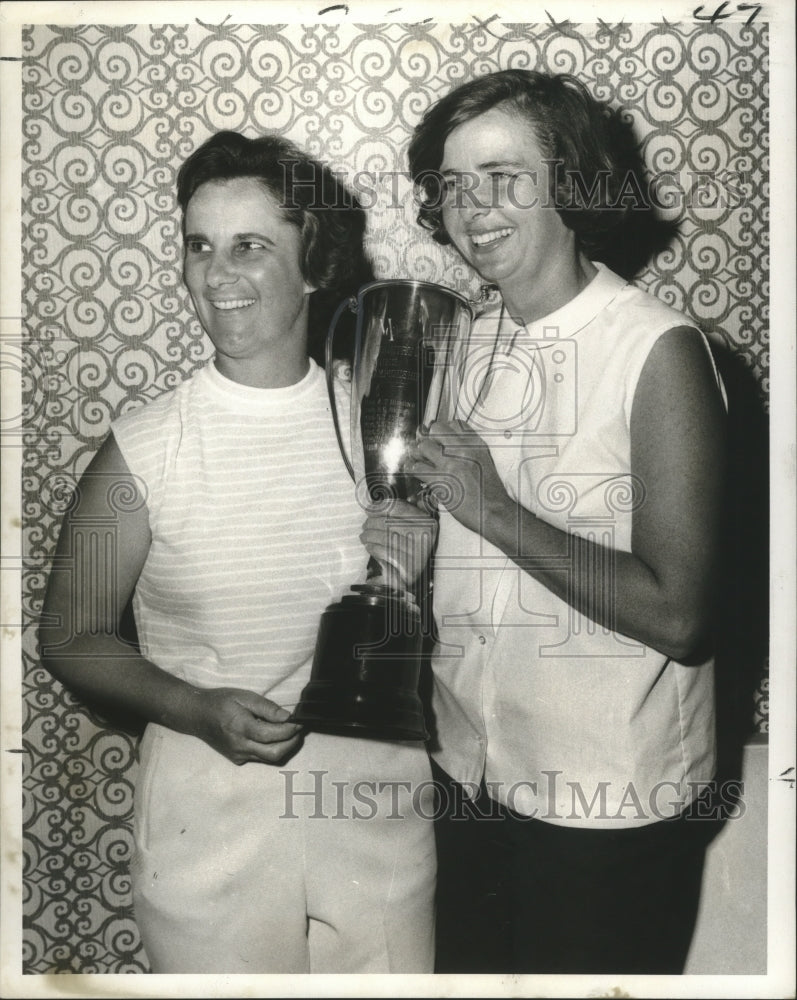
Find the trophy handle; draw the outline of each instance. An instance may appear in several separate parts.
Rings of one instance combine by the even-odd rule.
[[[333,379],[333,345],[336,329],[341,316],[347,308],[356,314],[357,310],[357,299],[353,296],[344,300],[337,308],[330,323],[325,346],[325,368],[328,393],[332,412],[333,422],[340,451],[347,469],[352,479],[356,482],[356,475],[348,455],[348,450],[344,444],[340,428]]]

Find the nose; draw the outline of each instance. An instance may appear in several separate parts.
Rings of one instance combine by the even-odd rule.
[[[238,280],[238,275],[235,268],[234,263],[228,255],[220,252],[216,252],[211,255],[205,275],[208,286],[216,288],[233,283]]]
[[[467,218],[476,218],[486,215],[491,209],[491,185],[484,177],[478,174],[472,174],[467,178],[470,184],[464,185],[459,194],[462,209]]]

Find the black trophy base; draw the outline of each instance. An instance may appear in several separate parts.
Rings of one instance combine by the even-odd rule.
[[[422,635],[419,609],[410,596],[379,585],[358,585],[338,603],[328,607],[322,615],[310,679],[290,720],[315,730],[374,739],[423,741],[429,738],[424,721],[422,704],[418,694],[422,645]]]

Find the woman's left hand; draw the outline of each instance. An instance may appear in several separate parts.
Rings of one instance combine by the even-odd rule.
[[[437,520],[424,510],[406,501],[395,500],[387,513],[371,513],[366,520],[360,539],[370,554],[384,566],[393,566],[398,573],[405,587],[412,587],[426,565],[433,550],[437,535]]]
[[[479,435],[461,421],[444,422],[438,421],[432,424],[428,433],[419,436],[405,468],[424,483],[447,511],[465,526],[483,536],[485,532],[485,517],[488,512],[494,517],[509,504],[510,512],[514,512],[515,504],[509,497],[495,465],[488,447]]]

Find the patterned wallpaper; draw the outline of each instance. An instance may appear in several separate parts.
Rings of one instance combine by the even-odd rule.
[[[623,107],[634,129],[665,218],[678,223],[678,231],[637,279],[645,288],[690,314],[712,336],[731,395],[738,489],[729,493],[733,541],[747,562],[729,561],[741,628],[726,633],[728,647],[742,666],[725,692],[725,714],[745,731],[767,732],[766,625],[760,594],[766,591],[765,534],[745,535],[757,475],[765,476],[768,351],[767,24],[529,25],[474,21],[467,24],[292,25],[27,27],[23,33],[23,313],[25,320],[23,503],[26,567],[24,575],[25,896],[24,969],[29,973],[146,971],[132,915],[127,874],[136,738],[119,719],[106,726],[54,683],[36,660],[34,626],[68,492],[119,412],[140,405],[186,377],[209,354],[181,286],[179,227],[173,184],[181,160],[216,129],[279,130],[346,173],[370,209],[369,242],[378,275],[430,279],[474,293],[479,285],[463,264],[416,227],[403,156],[410,131],[428,104],[461,80],[499,68],[528,67],[576,73],[600,99]]]

